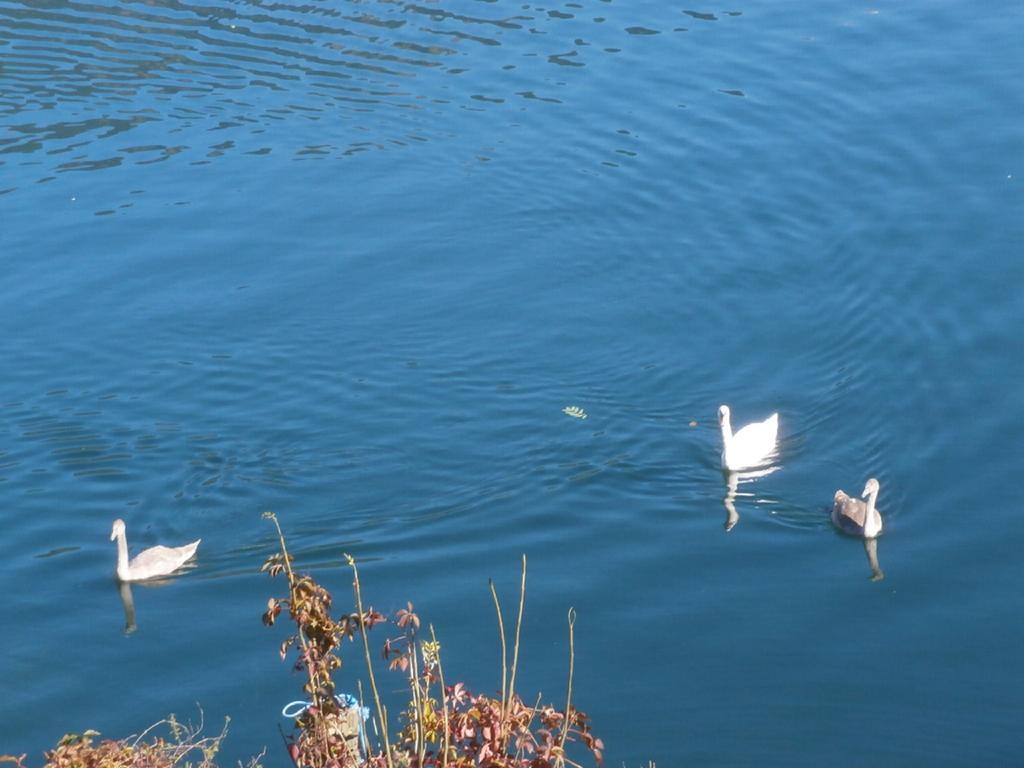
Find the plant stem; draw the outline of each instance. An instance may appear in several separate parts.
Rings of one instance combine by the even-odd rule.
[[[297,633],[303,652],[303,666],[306,671],[309,682],[309,691],[313,704],[319,711],[323,712],[323,702],[320,695],[321,687],[319,676],[314,670],[314,665],[310,663],[309,646],[302,625],[297,623]],[[291,559],[287,550],[284,535],[276,515],[271,511],[263,512],[263,517],[270,519],[276,528],[289,584],[289,603],[290,607],[295,605],[295,587],[296,579],[290,563]],[[334,752],[328,732],[326,723],[322,718],[318,718],[321,732],[319,737],[324,745],[327,745],[329,758],[335,758]]]
[[[564,746],[567,734],[571,724],[571,707],[572,689],[574,666],[574,626],[576,618],[576,614],[574,608],[570,608],[568,612],[569,642],[569,664],[565,718],[560,736],[559,749],[559,754],[555,765],[563,765],[565,761],[564,750]]]
[[[501,609],[499,600],[493,580],[489,578],[489,584],[496,610],[498,622],[502,657],[501,705],[501,720],[503,730],[505,725],[505,715],[507,711],[507,682],[508,678],[507,667],[507,654],[506,639]]]
[[[515,683],[518,665],[518,660],[521,630],[525,598],[527,563],[525,552],[522,556],[520,595],[517,618],[515,628],[515,635],[508,697],[511,702],[515,694]]]
[[[386,710],[382,705],[376,684],[371,661],[365,624],[359,576],[355,559],[345,552],[346,559],[354,574],[354,579],[353,583],[359,617],[359,625],[364,647],[364,653],[368,674],[381,728],[385,750],[385,757],[388,768],[393,768],[391,751],[389,741]]]
[[[289,586],[289,599],[294,601],[294,594],[295,576],[290,564],[291,557],[288,554],[284,536],[276,515],[271,510],[263,513],[264,517],[271,520],[277,531],[284,564],[286,569]],[[308,658],[308,644],[304,633],[300,629],[298,633],[300,643],[304,653],[304,658]],[[309,678],[311,687],[316,688],[316,682],[308,664],[304,664]]]
[[[448,710],[448,705],[442,665],[441,660],[440,646],[437,645],[437,641],[433,626],[429,625],[432,641],[435,645],[442,700],[442,712],[444,732],[444,750],[442,758],[442,768],[446,768],[448,763],[449,741]]]
[[[513,654],[508,694],[508,702],[511,707],[515,694],[515,683],[517,672],[521,630],[525,599],[527,560],[525,553],[522,555],[520,592],[514,639]],[[506,731],[503,736],[502,745],[503,751],[507,749],[507,741],[510,733]]]
[[[533,706],[529,711],[530,713],[526,724],[523,728],[524,731],[529,731],[540,707],[542,698],[542,694],[538,694]],[[516,754],[517,759],[520,757],[522,750],[520,747]]]
[[[416,709],[415,718],[415,750],[419,761],[418,765],[422,766],[425,753],[425,743],[422,720],[424,696],[420,688],[419,671],[419,663],[414,629],[408,636],[407,642],[411,658],[410,667],[410,680],[413,696],[413,702]]]

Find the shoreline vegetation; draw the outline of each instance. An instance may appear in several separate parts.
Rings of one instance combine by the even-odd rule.
[[[286,581],[287,594],[269,599],[261,621],[270,628],[285,614],[295,629],[278,647],[281,660],[292,658],[294,670],[304,676],[303,690],[307,700],[296,714],[293,732],[283,735],[287,754],[296,768],[579,768],[588,755],[601,768],[604,744],[592,733],[588,716],[573,705],[572,690],[575,655],[575,610],[568,610],[568,665],[565,698],[560,706],[525,701],[516,690],[522,621],[525,604],[527,561],[523,554],[518,605],[511,633],[506,632],[505,616],[493,580],[489,584],[497,619],[501,656],[501,687],[494,695],[473,693],[463,682],[446,684],[440,643],[431,624],[424,630],[411,602],[390,617],[364,605],[357,563],[349,553],[344,556],[353,576],[353,612],[332,616],[333,596],[310,575],[294,571],[283,531],[274,512],[262,514],[276,527],[280,550],[266,559],[260,571]],[[64,735],[55,748],[44,753],[44,768],[219,768],[215,758],[228,731],[228,719],[218,735],[204,736],[201,709],[199,725],[179,722],[173,714],[139,734],[120,739],[99,739],[96,731]],[[380,624],[395,634],[383,641],[382,655],[390,671],[404,677],[410,695],[401,712],[390,714],[378,691],[369,631]],[[342,667],[341,647],[346,639],[361,651],[368,691],[360,680],[353,681],[359,698],[337,694],[335,676]],[[0,755],[0,762],[28,768],[27,755]],[[266,749],[239,768],[262,768]]]

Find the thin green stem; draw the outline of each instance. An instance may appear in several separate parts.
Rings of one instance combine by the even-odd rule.
[[[502,663],[501,698],[501,712],[502,726],[504,727],[505,715],[507,711],[507,682],[508,678],[507,663],[507,654],[506,637],[505,633],[502,613],[500,603],[493,580],[489,578],[489,586],[496,609],[501,647]]]
[[[389,740],[386,708],[382,705],[376,684],[368,645],[368,641],[365,623],[359,576],[355,559],[345,552],[345,557],[348,564],[352,569],[354,576],[353,584],[359,618],[360,631],[363,642],[365,662],[377,711],[384,743],[386,764],[389,768],[393,768],[391,750]]]
[[[568,612],[569,642],[569,664],[565,718],[560,736],[559,749],[559,754],[556,761],[556,765],[562,765],[565,761],[564,745],[571,723],[571,707],[574,666],[574,628],[576,617],[575,608],[570,608]]]
[[[508,697],[511,702],[515,694],[515,683],[518,666],[518,660],[520,644],[520,638],[524,608],[526,583],[527,565],[527,559],[525,553],[522,556],[520,595],[517,618],[515,628],[515,635],[513,651],[513,657],[510,678]]]
[[[521,630],[525,599],[527,561],[525,552],[522,556],[520,593],[517,617],[515,627],[513,653],[508,694],[508,707],[511,708],[515,693],[515,684],[517,672]],[[507,750],[508,740],[511,734],[508,730],[504,730],[502,746],[503,751]]]
[[[444,749],[442,759],[442,768],[447,767],[450,746],[448,710],[448,703],[441,659],[440,647],[437,642],[436,635],[434,631],[433,625],[429,625],[432,641],[434,644],[438,669],[442,700],[442,713],[444,733]]]
[[[415,709],[415,750],[421,766],[425,755],[425,741],[422,721],[424,696],[420,688],[419,671],[419,660],[414,630],[408,637],[407,641],[411,658],[409,669],[411,687],[413,695],[413,701]]]

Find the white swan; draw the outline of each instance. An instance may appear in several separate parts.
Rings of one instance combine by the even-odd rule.
[[[719,408],[719,419],[723,443],[722,460],[723,469],[734,471],[761,466],[767,463],[776,451],[778,426],[778,413],[774,413],[766,420],[749,424],[733,434],[730,419],[730,408],[722,404]]]
[[[880,511],[875,508],[876,501],[880,486],[877,479],[871,478],[866,482],[861,498],[867,498],[867,502],[852,498],[840,489],[835,492],[831,518],[834,525],[845,533],[868,539],[875,538],[882,532],[883,522]]]
[[[201,539],[182,546],[170,548],[162,546],[157,546],[144,550],[129,562],[124,521],[117,518],[113,524],[110,540],[117,540],[118,555],[116,573],[121,581],[139,581],[168,575],[194,556]]]

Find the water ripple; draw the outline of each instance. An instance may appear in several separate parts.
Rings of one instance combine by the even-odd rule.
[[[201,164],[234,152],[258,156],[279,152],[294,158],[346,158],[368,150],[394,150],[452,137],[453,110],[492,112],[496,132],[507,131],[523,113],[543,112],[569,102],[588,103],[593,86],[603,81],[612,57],[642,53],[645,42],[677,28],[675,10],[662,10],[660,23],[608,25],[605,10],[578,4],[565,11],[497,1],[484,12],[407,2],[345,3],[336,8],[256,0],[220,8],[184,2],[57,2],[43,6],[24,0],[0,0],[0,44],[5,50],[5,92],[0,102],[0,159],[39,155],[47,158],[40,181],[51,181],[57,174],[163,162],[184,155]],[[611,168],[638,156],[635,141],[590,159]],[[417,113],[418,129],[402,131],[400,112]],[[464,88],[455,77],[472,71],[475,87]],[[210,143],[211,132],[225,132],[229,138]]]

